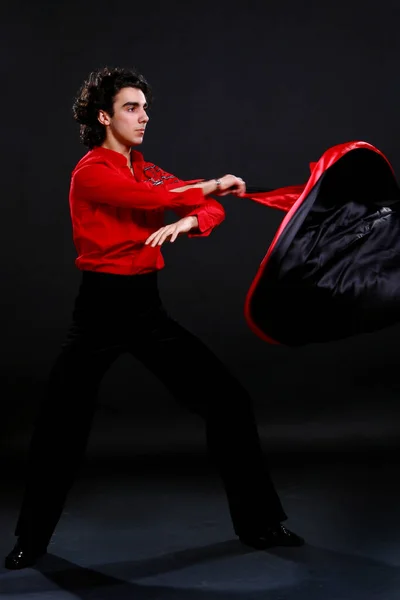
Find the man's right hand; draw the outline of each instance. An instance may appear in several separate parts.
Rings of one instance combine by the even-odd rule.
[[[227,174],[222,177],[215,180],[216,186],[216,191],[213,192],[214,195],[221,196],[225,196],[229,194],[238,196],[242,196],[246,191],[246,185],[243,179],[239,177],[229,174]]]

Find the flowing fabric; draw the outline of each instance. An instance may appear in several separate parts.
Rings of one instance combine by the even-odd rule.
[[[304,185],[257,192],[249,191],[245,196],[263,205],[283,210],[286,214],[271,243],[246,296],[245,317],[252,331],[268,343],[295,346],[332,341],[385,328],[400,320],[400,191],[393,168],[383,153],[370,144],[361,140],[335,146],[327,150],[317,162],[310,164],[311,175]]]

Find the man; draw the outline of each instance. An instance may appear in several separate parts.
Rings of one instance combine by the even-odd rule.
[[[142,155],[131,148],[141,145],[149,118],[146,111],[152,92],[144,77],[130,70],[105,68],[90,74],[80,90],[74,104],[74,117],[80,125],[82,142],[90,149],[73,170],[70,192],[70,204],[74,242],[77,252],[76,266],[82,271],[82,281],[75,304],[72,324],[61,353],[51,370],[47,391],[31,443],[27,484],[16,529],[17,543],[4,562],[8,569],[19,569],[33,564],[46,550],[83,457],[95,408],[96,394],[104,373],[121,353],[129,352],[153,372],[165,385],[178,401],[205,419],[207,447],[223,481],[235,533],[246,544],[259,548],[281,545],[301,545],[304,541],[281,524],[286,517],[270,478],[260,444],[249,396],[218,359],[202,342],[168,316],[158,295],[157,272],[165,266],[160,247],[166,241],[174,242],[179,234],[206,236],[224,219],[224,208],[208,195],[244,194],[244,181],[230,174],[208,181],[184,182],[143,159]],[[165,209],[173,209],[181,218],[174,223],[164,226]]]

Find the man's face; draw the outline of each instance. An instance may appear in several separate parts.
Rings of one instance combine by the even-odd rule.
[[[136,146],[142,143],[146,126],[148,122],[149,118],[146,112],[147,106],[146,98],[144,94],[139,88],[128,87],[120,90],[114,98],[114,114],[112,117],[107,113],[101,111],[99,115],[99,119],[106,127],[106,139],[109,141],[114,140],[121,144],[128,146]]]

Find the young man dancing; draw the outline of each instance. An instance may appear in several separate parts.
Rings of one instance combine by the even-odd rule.
[[[134,148],[142,143],[149,120],[147,109],[152,96],[150,86],[142,75],[129,69],[105,68],[91,73],[80,89],[73,106],[74,117],[80,125],[81,139],[89,150],[73,170],[70,191],[70,206],[74,244],[77,252],[76,266],[83,274],[75,303],[71,326],[60,354],[52,367],[45,397],[40,410],[30,446],[27,483],[16,528],[17,543],[4,562],[8,569],[19,569],[32,565],[45,553],[85,453],[96,404],[97,391],[104,374],[121,353],[129,352],[161,380],[177,401],[204,419],[208,451],[222,479],[235,532],[242,542],[256,548],[265,548],[277,545],[301,545],[304,540],[281,525],[286,516],[271,480],[261,446],[249,395],[216,356],[198,339],[169,316],[158,293],[157,274],[165,265],[160,246],[167,241],[174,242],[178,235],[207,236],[224,218],[223,206],[208,195],[244,194],[244,180],[229,174],[209,181],[184,182],[144,159]],[[164,212],[172,209],[180,218],[175,222],[165,226]],[[140,392],[131,390],[136,402],[140,402]]]

